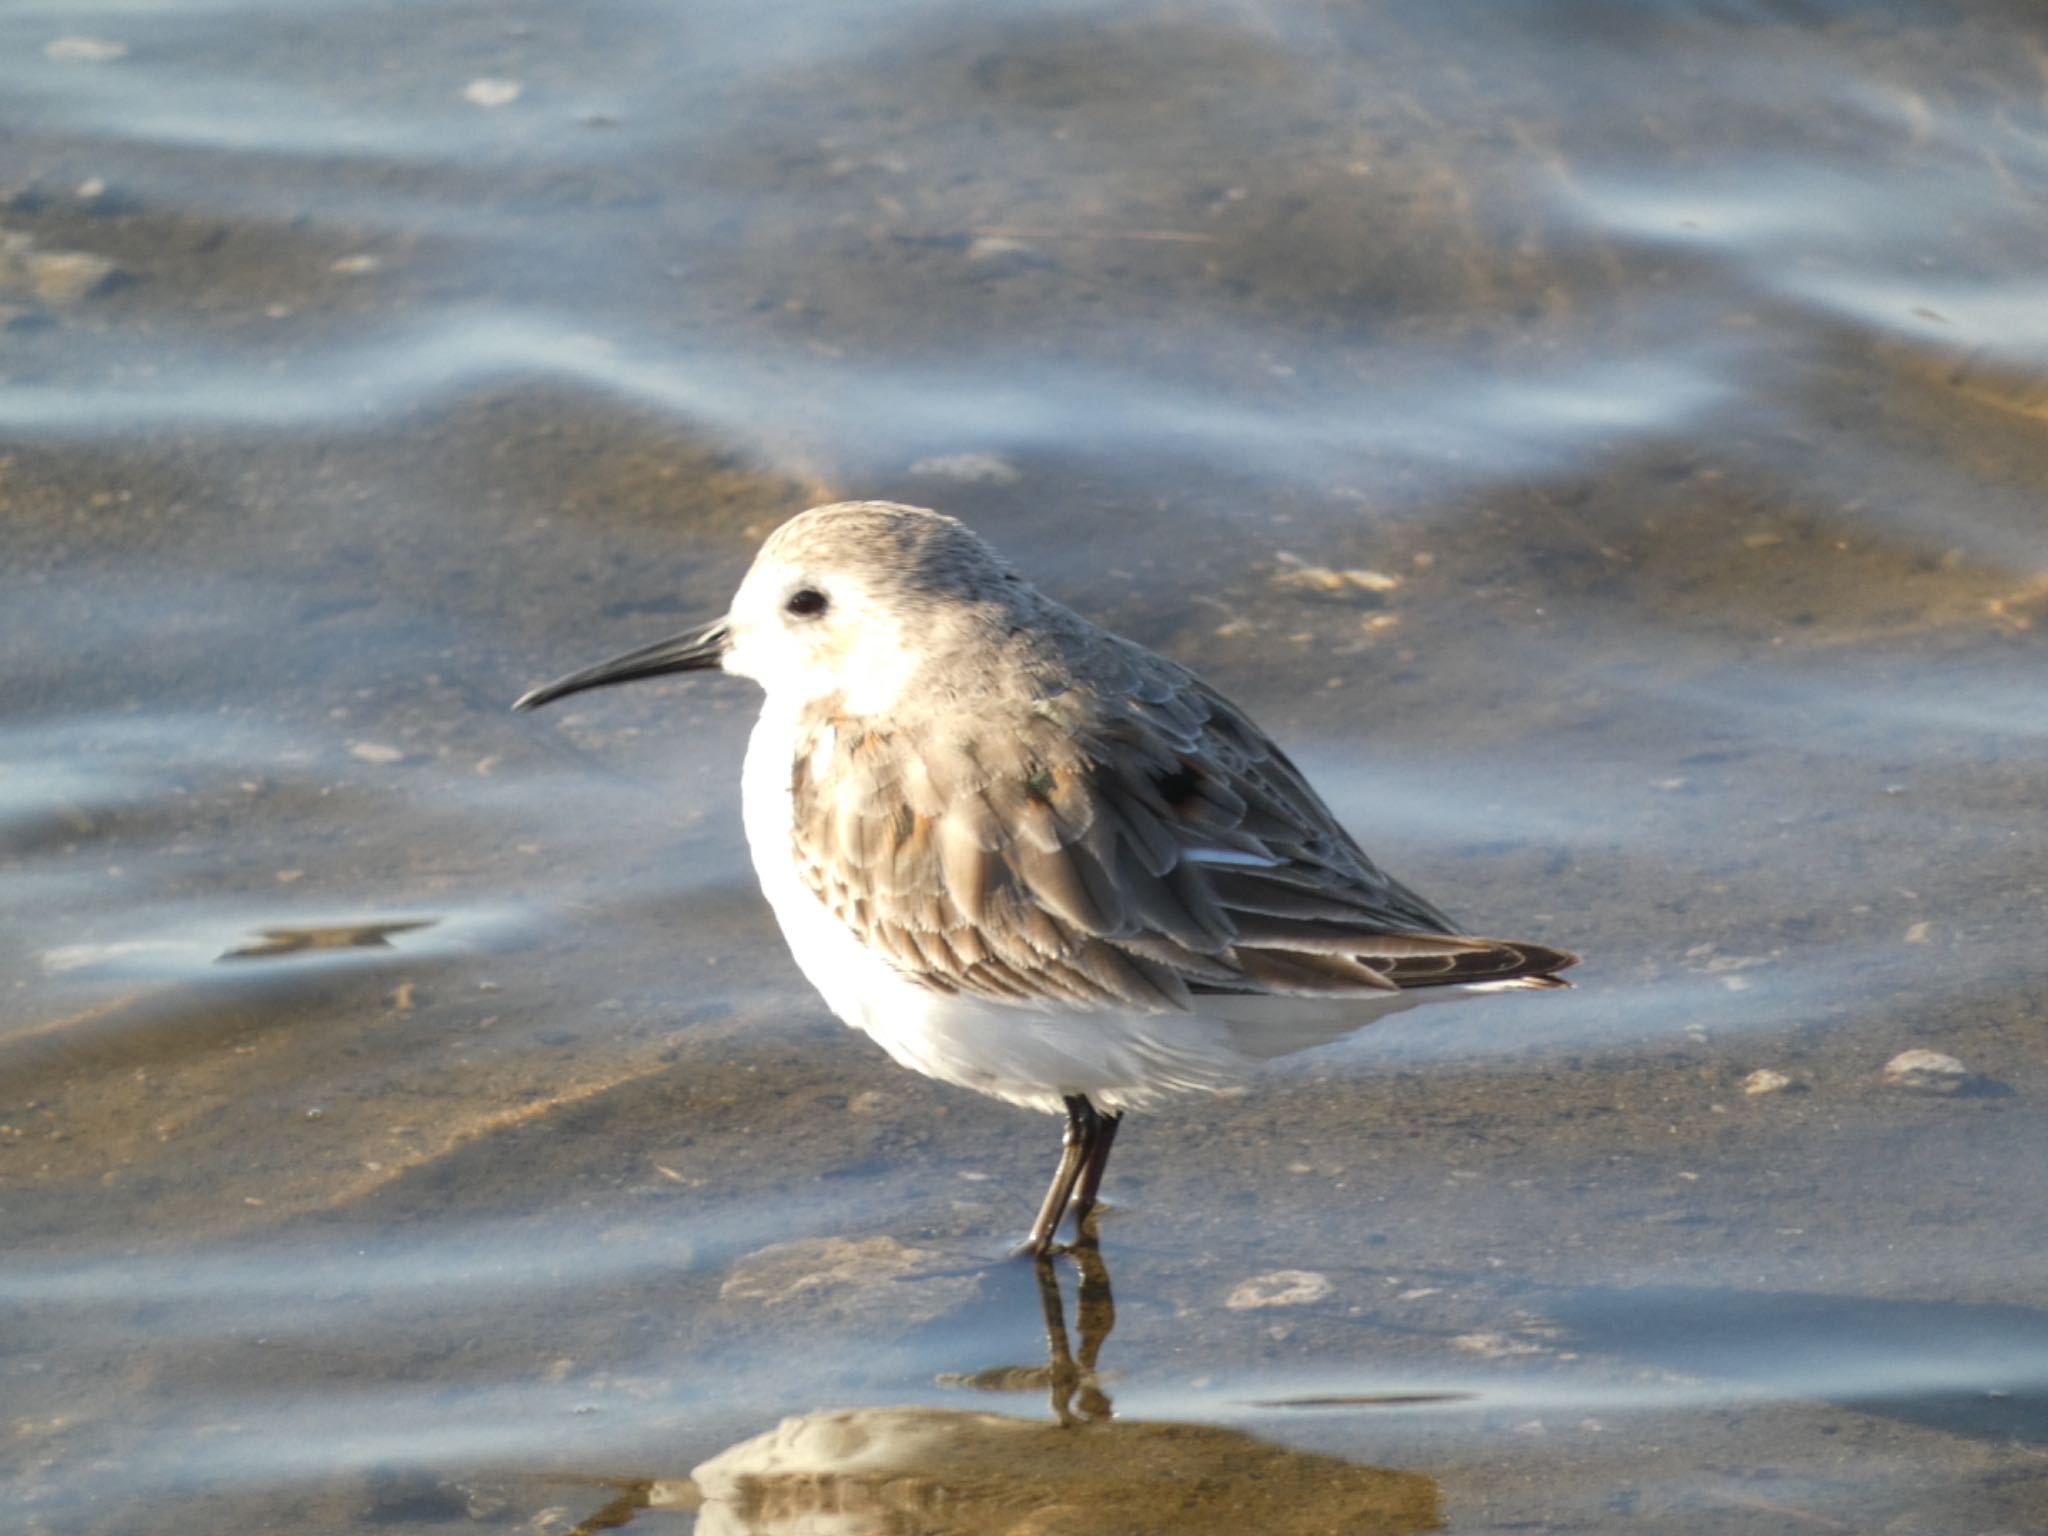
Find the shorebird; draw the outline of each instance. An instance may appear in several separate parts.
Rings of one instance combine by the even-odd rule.
[[[743,823],[759,881],[798,965],[835,1013],[912,1070],[1020,1105],[1066,1115],[1062,1158],[1023,1247],[1046,1255],[1066,1214],[1087,1221],[1125,1111],[1239,1082],[1259,1061],[1324,1043],[1406,1006],[1493,990],[1554,987],[1577,956],[1542,944],[1471,936],[1371,861],[1283,752],[1240,708],[1182,666],[1113,634],[1037,591],[965,524],[934,511],[882,502],[844,502],[804,511],[767,538],[724,617],[531,690],[514,707],[527,710],[587,689],[714,668],[755,680],[766,692],[742,773]]]

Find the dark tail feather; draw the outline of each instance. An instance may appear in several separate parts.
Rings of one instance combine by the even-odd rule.
[[[1518,982],[1531,987],[1566,987],[1571,985],[1555,974],[1577,963],[1580,957],[1574,953],[1529,942],[1470,938],[1461,941],[1469,947],[1445,953],[1385,960],[1363,957],[1402,989],[1436,986]]]

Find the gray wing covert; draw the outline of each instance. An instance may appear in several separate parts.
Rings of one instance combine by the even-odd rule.
[[[793,766],[793,853],[818,898],[909,979],[934,990],[1024,1005],[1186,1010],[1200,992],[1368,994],[1415,986],[1540,976],[1571,962],[1561,951],[1458,936],[1440,911],[1379,871],[1353,842],[1295,768],[1233,705],[1187,673],[1141,653],[1085,688],[1004,710],[1004,729],[983,718],[969,741],[869,720],[816,718]]]

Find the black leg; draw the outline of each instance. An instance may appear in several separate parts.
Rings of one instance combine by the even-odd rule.
[[[1061,1159],[1038,1215],[1027,1238],[1023,1251],[1042,1257],[1050,1250],[1053,1236],[1072,1199],[1076,1183],[1093,1151],[1104,1124],[1103,1119],[1085,1097],[1076,1095],[1064,1099],[1068,1117]]]
[[[1087,1221],[1096,1201],[1112,1146],[1122,1118],[1120,1114],[1101,1117],[1100,1126],[1084,1159],[1071,1198],[1071,1205],[1078,1233]]]

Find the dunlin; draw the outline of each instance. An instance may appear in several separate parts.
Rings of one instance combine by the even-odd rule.
[[[961,522],[936,512],[876,501],[815,507],[766,540],[724,618],[541,686],[517,702],[525,710],[588,688],[711,668],[755,679],[767,693],[743,770],[744,825],[759,880],[799,966],[833,1011],[914,1071],[1067,1118],[1063,1155],[1025,1246],[1046,1253],[1065,1214],[1088,1218],[1123,1114],[1172,1096],[1237,1084],[1258,1061],[1328,1042],[1369,1021],[1416,1004],[1508,988],[1556,987],[1575,955],[1540,944],[1470,936],[1367,858],[1294,765],[1245,712],[1184,668],[1107,631],[1038,592]]]

